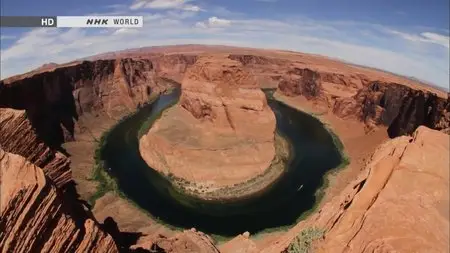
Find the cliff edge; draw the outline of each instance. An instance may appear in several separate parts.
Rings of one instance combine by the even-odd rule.
[[[0,249],[4,252],[109,252],[118,252],[118,248],[110,235],[102,231],[97,223],[93,220],[82,217],[73,209],[63,201],[63,197],[57,188],[44,174],[42,169],[27,161],[21,156],[5,152],[0,148],[1,189]]]
[[[347,186],[345,190],[331,201],[325,204],[323,208],[310,218],[301,222],[269,247],[260,250],[262,252],[282,252],[290,246],[302,241],[301,237],[310,236],[304,232],[314,228],[324,232],[313,245],[316,252],[447,252],[449,243],[449,150],[449,144],[450,140],[447,134],[421,126],[417,129],[412,136],[403,136],[387,141],[377,149],[357,179]]]

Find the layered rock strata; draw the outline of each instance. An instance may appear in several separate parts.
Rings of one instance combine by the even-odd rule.
[[[381,124],[388,127],[388,132],[391,137],[394,137],[406,134],[411,134],[418,126],[423,125],[433,129],[449,132],[450,128],[450,100],[439,97],[433,93],[420,90],[415,90],[399,84],[391,83],[373,82],[366,87],[358,91],[358,93],[352,97],[337,100],[332,111],[339,116],[345,118],[353,117],[365,122],[369,129]]]
[[[147,102],[152,90],[156,87],[155,78],[152,62],[148,60],[120,59],[116,60],[102,60],[91,62],[82,62],[57,68],[53,70],[39,73],[17,80],[13,78],[5,80],[0,83],[0,107],[8,107],[27,111],[27,117],[40,138],[49,146],[55,148],[65,141],[70,141],[74,139],[75,124],[80,115],[88,113],[104,113],[115,119],[134,110],[140,104]]]
[[[62,188],[72,180],[70,167],[70,162],[66,155],[56,150],[52,149],[42,141],[35,132],[31,123],[28,119],[25,110],[19,110],[0,108],[0,147],[7,152],[21,155],[37,166],[42,168],[45,174],[60,188]]]
[[[246,181],[262,173],[270,166],[275,154],[274,142],[275,122],[275,117],[267,103],[265,95],[260,89],[251,73],[243,69],[241,63],[222,56],[215,56],[201,57],[186,73],[182,85],[182,93],[179,103],[169,109],[154,124],[147,134],[143,136],[140,142],[140,150],[143,158],[151,167],[165,174],[206,186],[218,187],[229,186]]]
[[[338,196],[328,203],[316,214],[306,221],[300,223],[271,246],[260,252],[283,252],[301,231],[314,227],[324,231],[324,236],[315,243],[316,252],[444,252],[448,250],[449,240],[449,162],[450,141],[447,134],[421,126],[415,131],[412,137],[404,136],[390,140],[378,147],[368,163],[365,170]]]
[[[348,95],[343,92],[339,92],[333,93],[326,89],[330,84],[323,84],[325,80],[336,82],[336,80],[330,79],[330,75],[318,72],[307,68],[303,69],[297,68],[293,68],[281,79],[278,88],[281,93],[288,96],[302,96],[323,108],[330,108],[331,111],[338,116],[345,119],[351,118],[359,120],[365,123],[368,132],[380,125],[387,126],[390,137],[396,137],[402,135],[413,133],[418,126],[422,125],[448,133],[450,130],[450,100],[442,98],[431,92],[411,88],[407,86],[395,83],[390,83],[375,81],[368,82],[365,86],[355,91],[353,95]]]
[[[20,156],[5,152],[0,148],[1,189],[0,224],[0,249],[5,252],[118,252],[118,248],[111,237],[100,229],[97,223],[91,219],[85,219],[81,217],[63,201],[63,197],[58,191],[57,187],[46,177],[41,169]]]

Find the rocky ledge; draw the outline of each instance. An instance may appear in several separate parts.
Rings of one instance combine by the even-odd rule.
[[[183,187],[199,193],[206,193],[245,182],[262,174],[269,168],[275,156],[275,126],[276,122],[274,114],[268,105],[264,94],[250,72],[243,69],[241,63],[220,55],[200,57],[194,65],[188,68],[182,83],[182,93],[179,103],[164,112],[161,118],[157,120],[147,134],[140,139],[140,153],[149,166],[162,173],[179,181],[188,182]]]
[[[4,252],[118,252],[118,249],[112,237],[101,230],[99,224],[93,220],[86,217],[69,203],[63,201],[64,197],[59,190],[44,174],[42,169],[31,163],[21,156],[5,152],[0,148],[1,189],[0,222],[0,248]]]
[[[413,136],[403,136],[390,140],[379,146],[357,179],[348,185],[344,191],[329,202],[313,216],[300,223],[270,246],[255,252],[283,252],[289,247],[315,247],[315,252],[421,252],[447,252],[449,243],[449,145],[450,141],[447,134],[421,126],[414,132]],[[313,234],[318,235],[314,244],[305,245],[305,240],[310,239]],[[320,231],[320,233],[312,233],[312,231]]]

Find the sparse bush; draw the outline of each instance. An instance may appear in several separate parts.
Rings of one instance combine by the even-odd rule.
[[[315,228],[311,228],[311,227],[303,230],[294,240],[289,246],[287,252],[290,253],[309,253],[311,252],[311,248],[313,241],[322,238],[324,234],[324,230],[323,229]]]

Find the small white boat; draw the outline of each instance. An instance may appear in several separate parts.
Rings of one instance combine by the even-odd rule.
[[[303,185],[302,185],[296,190],[299,191],[303,188]]]

